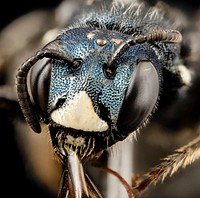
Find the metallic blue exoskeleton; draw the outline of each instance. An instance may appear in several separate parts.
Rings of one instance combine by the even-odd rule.
[[[135,2],[127,6],[121,6],[116,3],[111,4],[91,12],[86,12],[79,16],[71,26],[67,28],[51,42],[49,43],[35,55],[27,60],[18,71],[17,78],[17,87],[19,102],[26,119],[34,131],[39,132],[41,131],[39,119],[48,125],[52,140],[53,145],[61,159],[63,160],[73,152],[83,161],[101,155],[103,151],[119,141],[123,140],[146,124],[159,103],[159,97],[162,92],[163,77],[163,73],[167,71],[178,77],[176,70],[170,70],[180,63],[179,56],[180,55],[179,44],[181,41],[181,35],[176,26],[168,18],[163,21],[164,13],[156,8],[149,8],[144,5],[142,6]],[[42,63],[38,60],[42,59]]]

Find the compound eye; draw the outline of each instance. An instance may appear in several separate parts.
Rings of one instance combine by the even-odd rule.
[[[143,61],[139,62],[134,71],[130,79],[129,85],[127,89],[117,122],[118,130],[123,133],[130,133],[137,129],[140,125],[144,123],[153,111],[159,96],[159,77],[157,72],[155,68],[151,62],[147,61]]]
[[[28,89],[31,100],[38,112],[41,116],[46,117],[47,115],[47,109],[49,93],[50,82],[51,74],[51,60],[45,58],[40,61],[37,62],[31,69],[28,75],[27,82]]]

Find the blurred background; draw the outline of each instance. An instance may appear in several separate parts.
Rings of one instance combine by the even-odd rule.
[[[12,3],[8,1],[6,1],[5,0],[4,5],[1,6],[0,11],[0,19],[1,17],[0,23],[0,27],[1,29],[18,17],[23,15],[29,12],[39,8],[40,9],[50,9],[54,8],[60,4],[61,0],[50,0],[52,1],[44,0],[39,1],[37,0],[31,0],[27,2],[29,3],[24,3],[24,1],[20,0],[16,1],[13,1]],[[183,0],[165,0],[163,1],[169,4],[180,8],[188,13],[192,13],[194,10],[198,9],[200,2],[197,0],[189,0],[191,1]],[[151,4],[154,4],[158,1],[156,0],[145,0]],[[12,9],[11,8],[11,7],[15,8],[14,10]]]
[[[30,0],[26,2],[20,0],[12,2],[4,2],[0,9],[0,111],[0,117],[1,129],[0,146],[1,164],[0,168],[1,174],[1,194],[7,197],[19,196],[20,197],[55,198],[57,193],[62,170],[61,166],[55,159],[46,127],[43,128],[46,133],[37,134],[33,133],[24,121],[20,110],[16,100],[15,79],[16,67],[18,66],[44,44],[49,41],[58,33],[57,28],[63,28],[64,24],[68,24],[72,15],[82,9],[82,5],[87,3],[80,0],[74,1],[64,1]],[[134,146],[129,147],[134,149],[134,172],[142,174],[148,171],[150,167],[158,163],[160,159],[171,153],[175,149],[185,144],[194,138],[199,131],[199,119],[200,115],[199,108],[200,84],[198,80],[191,94],[191,99],[189,104],[193,104],[192,109],[189,113],[175,119],[176,114],[172,111],[173,116],[168,116],[168,112],[163,108],[157,115],[150,125],[140,133],[137,141]],[[155,186],[153,186],[141,196],[148,198],[154,197],[159,198],[196,198],[200,197],[200,160],[186,169],[182,169],[174,176],[166,179],[163,184],[159,183]],[[193,0],[165,0],[166,3],[181,10],[184,15],[191,24],[188,28],[194,27],[196,25],[194,29],[200,29],[200,2]],[[95,180],[100,189],[104,192],[104,184],[96,179],[100,177],[103,179],[105,177],[102,172],[98,173],[95,169],[90,169],[90,173],[95,172],[91,177]],[[194,35],[189,31],[191,35],[188,40],[192,43],[196,43],[200,46],[200,31]],[[108,156],[105,154],[100,161],[105,162]],[[191,121],[186,124],[187,119],[181,117],[191,117]],[[147,1],[153,5],[158,1]],[[59,14],[63,12],[63,7],[66,9],[64,14]],[[196,51],[200,52],[200,47],[199,47]],[[173,108],[178,108],[174,104]]]
[[[39,1],[37,0],[31,0],[27,2],[29,3],[24,3],[24,1],[20,0],[18,1],[12,2],[6,1],[5,0],[4,5],[1,6],[0,11],[1,9],[0,16],[1,19],[0,24],[0,28],[2,28],[6,26],[7,24],[11,22],[18,17],[23,15],[24,14],[39,8],[46,8],[44,9],[50,8],[54,8],[62,1],[60,0],[50,0],[52,1],[44,0]],[[191,1],[183,0],[165,0],[164,2],[169,3],[167,4],[173,5],[180,8],[185,10],[191,12],[195,10],[199,7],[199,3],[200,4],[198,0],[189,0]],[[153,4],[157,2],[157,0],[145,0],[151,4]],[[16,8],[17,9],[12,10],[11,7]]]

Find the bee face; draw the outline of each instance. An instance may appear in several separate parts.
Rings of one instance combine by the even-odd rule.
[[[119,141],[123,140],[146,124],[149,118],[156,108],[162,84],[162,67],[170,68],[179,52],[177,45],[181,40],[181,36],[179,32],[169,28],[168,21],[162,24],[153,23],[149,24],[149,17],[156,22],[159,18],[158,9],[155,14],[150,15],[151,9],[145,14],[138,5],[134,4],[128,8],[123,7],[121,8],[114,4],[105,8],[93,13],[88,12],[79,17],[80,24],[75,24],[62,32],[57,38],[45,46],[37,54],[26,61],[19,70],[17,77],[17,88],[19,101],[26,119],[34,131],[38,132],[41,130],[38,118],[49,126],[49,130],[51,135],[53,145],[62,156],[67,154],[69,150],[75,151],[81,159],[90,158],[95,156],[114,144]],[[142,22],[138,19],[143,18]]]
[[[65,61],[57,59],[47,59],[42,68],[38,63],[31,70],[29,80],[30,94],[32,97],[32,101],[42,116],[43,120],[48,120],[49,127],[53,138],[58,146],[60,154],[60,149],[66,153],[69,148],[78,152],[81,158],[94,156],[115,143],[124,139],[131,133],[138,129],[148,118],[154,109],[159,95],[160,75],[160,69],[159,61],[154,50],[150,48],[149,44],[139,44],[128,47],[118,56],[113,58],[113,56],[127,40],[130,36],[115,31],[103,30],[97,30],[93,28],[78,28],[65,31],[52,42],[48,45],[57,45],[61,53],[66,54],[71,59]],[[40,91],[45,89],[45,93]],[[63,145],[62,149],[59,145]]]

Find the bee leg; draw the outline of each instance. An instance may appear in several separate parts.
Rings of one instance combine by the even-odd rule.
[[[134,191],[139,191],[136,193],[140,194],[146,190],[152,183],[156,184],[155,183],[162,180],[162,183],[167,176],[171,176],[176,172],[177,172],[179,168],[184,168],[189,165],[193,163],[200,158],[200,135],[197,136],[197,137],[186,145],[175,150],[176,151],[172,154],[167,156],[168,157],[163,158],[161,163],[151,168],[149,172],[143,175],[143,178],[139,178],[138,181],[139,181],[136,187],[134,187]]]

